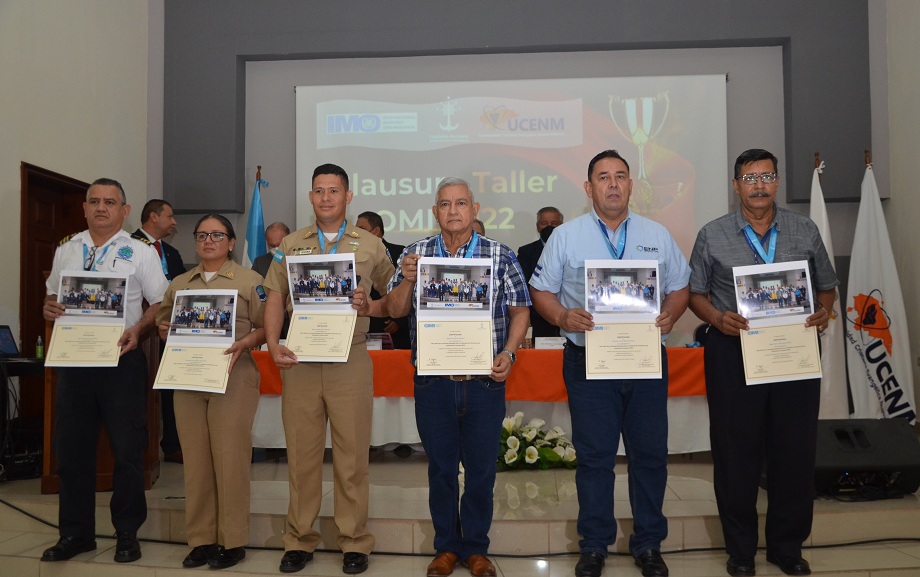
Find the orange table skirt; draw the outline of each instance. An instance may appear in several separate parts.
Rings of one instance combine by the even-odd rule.
[[[506,399],[551,402],[563,402],[568,400],[562,374],[562,350],[548,350],[523,349],[518,352],[518,360],[506,384]],[[374,396],[379,397],[412,397],[414,393],[413,375],[415,370],[410,361],[410,350],[391,350],[387,351],[369,351],[374,365]],[[666,348],[668,358],[669,396],[706,395],[703,365],[703,348]],[[252,354],[261,373],[261,394],[280,394],[282,386],[280,372],[266,351],[257,351]]]

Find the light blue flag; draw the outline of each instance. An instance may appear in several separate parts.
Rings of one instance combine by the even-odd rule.
[[[249,213],[245,244],[244,261],[243,266],[250,266],[255,259],[267,252],[267,247],[265,239],[265,227],[262,209],[260,186],[268,186],[269,182],[259,179],[255,184]]]

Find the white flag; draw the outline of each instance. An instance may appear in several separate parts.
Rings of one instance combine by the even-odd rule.
[[[849,417],[846,382],[846,359],[843,336],[844,331],[840,305],[839,292],[835,287],[835,302],[832,310],[828,311],[830,318],[827,328],[821,336],[821,356],[822,372],[819,419],[845,419]],[[810,218],[817,226],[832,266],[834,262],[834,252],[828,216],[819,177],[824,167],[823,161],[814,171],[811,191]]]
[[[901,417],[913,424],[916,419],[916,408],[913,391],[913,380],[904,303],[891,245],[874,175],[870,165],[864,177],[851,257],[846,314],[846,342],[848,371],[856,418],[876,418]]]

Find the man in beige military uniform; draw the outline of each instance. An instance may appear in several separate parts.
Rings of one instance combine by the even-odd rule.
[[[284,238],[265,279],[268,296],[265,313],[266,338],[273,361],[282,369],[282,416],[288,452],[290,499],[284,538],[285,552],[280,565],[281,572],[297,572],[310,560],[322,537],[313,527],[320,509],[322,493],[322,466],[328,419],[332,437],[335,508],[334,517],[339,533],[337,544],[344,553],[343,572],[351,574],[365,572],[375,539],[367,530],[369,490],[368,466],[373,398],[373,368],[365,342],[370,319],[358,316],[347,363],[297,362],[295,353],[278,343],[285,307],[290,307],[286,255],[354,253],[357,283],[354,306],[367,312],[366,295],[374,288],[383,295],[394,269],[380,238],[345,222],[346,209],[352,198],[346,172],[336,165],[326,164],[315,168],[309,197],[316,219],[316,225],[303,228]]]

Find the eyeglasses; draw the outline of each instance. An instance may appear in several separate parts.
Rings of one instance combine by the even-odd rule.
[[[202,243],[209,238],[214,242],[218,243],[228,236],[227,233],[221,232],[196,232],[192,234],[197,242]]]
[[[94,263],[96,252],[98,247],[93,246],[89,251],[84,261],[83,266],[84,271],[88,271],[92,270]]]
[[[739,176],[738,179],[747,185],[755,185],[758,181],[758,179],[765,184],[769,184],[775,182],[779,176],[775,173],[763,173],[761,174],[747,174]]]

